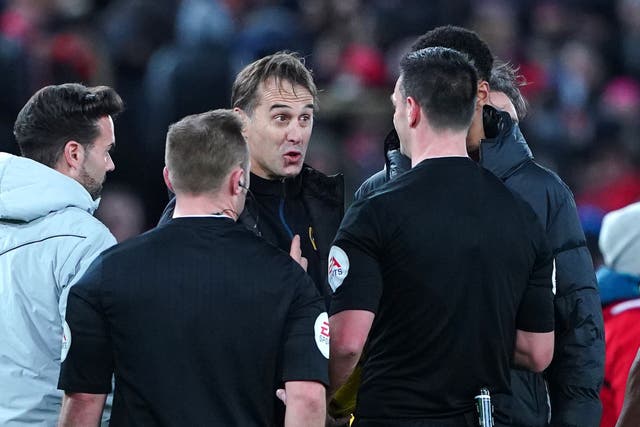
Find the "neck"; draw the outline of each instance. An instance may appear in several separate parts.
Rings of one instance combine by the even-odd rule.
[[[203,215],[222,214],[227,215],[237,220],[239,215],[230,199],[208,194],[176,194],[176,203],[173,216],[175,218],[194,215]]]
[[[426,159],[445,157],[468,157],[466,146],[466,131],[457,131],[448,130],[436,132],[430,131],[420,136],[414,143],[411,152],[412,167],[416,166],[417,164]]]
[[[476,112],[470,126],[468,133],[466,137],[468,147],[478,147],[481,141],[486,138],[484,130],[484,125],[483,121],[482,108],[480,107]]]

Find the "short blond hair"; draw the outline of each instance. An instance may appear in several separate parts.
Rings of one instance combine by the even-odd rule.
[[[199,194],[218,191],[222,184],[224,179],[234,167],[241,166],[247,173],[249,164],[249,151],[242,134],[242,123],[236,114],[231,110],[219,109],[185,117],[178,122],[171,125],[167,133],[166,142],[165,162],[169,171],[172,184],[176,193]]]

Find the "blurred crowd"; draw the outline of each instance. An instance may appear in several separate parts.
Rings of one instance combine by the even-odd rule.
[[[518,66],[526,84],[522,89],[529,102],[529,112],[521,127],[538,161],[558,173],[573,190],[596,263],[600,262],[597,239],[603,214],[640,199],[640,72],[640,0],[283,0],[0,0],[0,74],[3,78],[0,100],[0,150],[18,153],[11,130],[18,111],[32,93],[44,85],[71,82],[112,85],[124,98],[127,110],[116,120],[117,147],[114,158],[117,168],[108,179],[99,215],[120,241],[155,225],[168,198],[162,179],[164,136],[169,124],[188,114],[229,106],[230,85],[236,72],[254,59],[281,49],[301,52],[322,91],[307,162],[326,173],[345,173],[348,199],[360,183],[383,165],[383,139],[392,125],[392,108],[389,100],[400,56],[415,37],[440,24],[462,25],[478,32],[498,57]]]

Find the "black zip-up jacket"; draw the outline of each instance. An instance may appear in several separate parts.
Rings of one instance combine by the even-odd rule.
[[[514,426],[536,427],[541,426],[599,427],[601,412],[599,392],[604,377],[604,328],[599,296],[591,258],[579,220],[573,195],[564,182],[553,172],[537,164],[518,126],[507,113],[499,112],[491,107],[485,107],[484,132],[495,137],[483,140],[480,146],[480,164],[500,178],[512,191],[529,203],[546,231],[555,259],[554,281],[555,285],[555,349],[552,364],[542,375],[519,369],[512,369],[512,388],[513,398],[511,412]],[[363,183],[356,193],[356,199],[364,197],[394,177],[410,168],[410,161],[400,153],[396,134],[392,132],[385,141],[386,167]]]
[[[330,247],[344,214],[344,179],[342,175],[327,176],[305,164],[300,174],[295,177],[283,180],[282,185],[285,187],[283,193],[292,197],[300,197],[309,215],[309,219],[313,228],[313,235],[317,248],[320,261],[320,283],[315,284],[327,302],[332,292],[328,284],[327,275],[328,269],[327,264]],[[244,209],[237,220],[257,235],[263,237],[264,220],[260,222],[260,213],[258,209],[260,194],[256,192],[250,192],[247,196]],[[165,208],[160,219],[159,224],[166,222],[172,217],[175,206],[175,197],[173,197]],[[278,246],[278,242],[270,241],[273,245]],[[289,248],[280,248],[288,252]]]

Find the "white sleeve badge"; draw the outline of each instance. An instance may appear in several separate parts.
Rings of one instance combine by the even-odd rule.
[[[317,318],[314,325],[314,335],[317,346],[321,353],[325,358],[329,359],[330,341],[330,332],[329,327],[328,316],[326,312],[322,312]]]
[[[344,250],[337,246],[332,246],[330,250],[328,262],[328,281],[331,288],[334,293],[347,276],[349,269],[349,260],[347,255]]]
[[[555,296],[556,293],[556,262],[554,257],[553,261],[552,280],[552,291]]]
[[[63,323],[63,329],[61,351],[61,363],[65,361],[71,344],[71,332],[68,324],[65,319]]]

